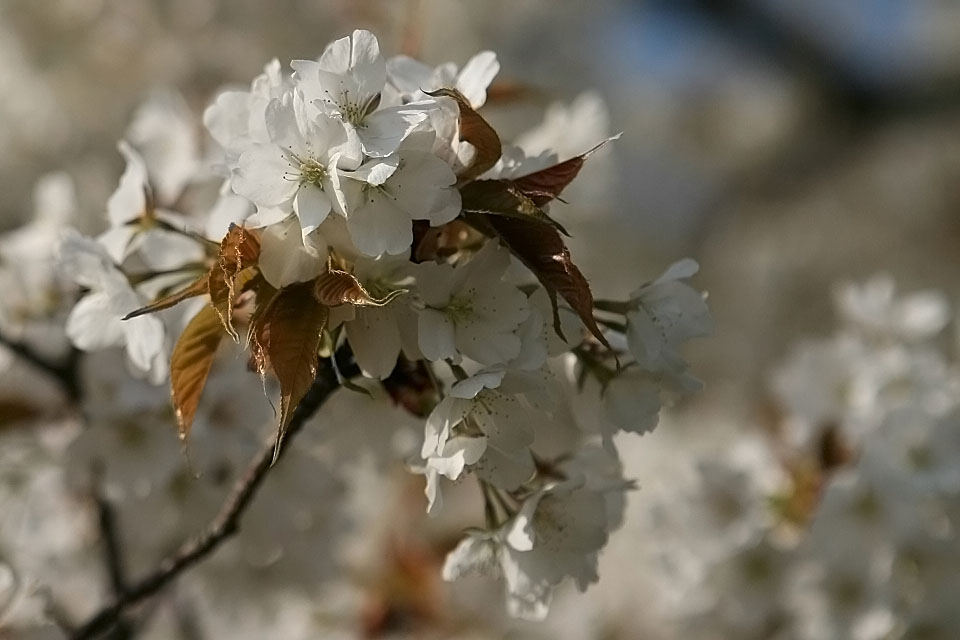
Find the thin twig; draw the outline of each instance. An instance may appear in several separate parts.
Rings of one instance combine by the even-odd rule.
[[[71,638],[75,640],[88,640],[99,637],[106,631],[114,627],[125,610],[139,602],[155,594],[184,571],[203,560],[239,530],[240,520],[267,476],[274,458],[275,440],[271,439],[256,455],[236,483],[216,516],[201,534],[187,541],[175,552],[162,561],[156,569],[130,586],[125,592],[77,628]],[[338,386],[336,375],[328,360],[321,360],[312,387],[296,408],[286,431],[287,446],[280,450],[280,457],[290,447],[289,442]],[[351,367],[351,374],[356,376],[356,366]]]
[[[94,497],[97,507],[99,527],[103,544],[104,558],[107,567],[111,588],[115,597],[120,597],[126,590],[126,583],[124,575],[124,564],[121,549],[121,543],[117,529],[116,518],[113,507],[103,495],[97,493]]]
[[[103,545],[104,561],[108,574],[113,597],[121,598],[127,590],[122,549],[122,543],[117,526],[116,515],[113,507],[100,489],[100,474],[95,469],[93,484],[93,496],[97,509],[99,529]],[[119,616],[109,636],[110,640],[128,640],[134,636],[134,629],[129,620]]]
[[[81,392],[78,372],[80,355],[79,351],[72,347],[62,362],[52,362],[37,353],[25,343],[13,339],[0,332],[0,346],[5,347],[16,356],[58,381],[71,401],[77,401],[80,397]]]

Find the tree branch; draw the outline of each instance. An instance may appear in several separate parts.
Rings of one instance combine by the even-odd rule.
[[[99,528],[103,545],[104,560],[110,581],[113,597],[120,598],[127,590],[121,541],[117,527],[116,515],[113,507],[100,490],[100,474],[96,469],[93,474],[93,498],[97,508]],[[129,622],[123,616],[119,616],[109,636],[112,640],[127,640],[133,636],[133,630]]]
[[[52,362],[37,353],[26,344],[0,333],[0,346],[5,347],[16,356],[55,379],[60,383],[70,400],[74,401],[79,400],[81,392],[78,372],[80,352],[72,347],[63,362]]]
[[[203,560],[239,530],[240,521],[266,477],[274,457],[275,438],[271,438],[251,461],[234,486],[218,513],[202,533],[186,542],[175,552],[162,561],[155,570],[132,585],[75,630],[71,640],[88,640],[99,637],[105,632],[116,626],[123,612],[137,603],[155,594],[184,571]],[[309,391],[297,407],[290,421],[285,436],[288,445],[279,451],[279,457],[290,447],[289,442],[338,386],[337,377],[328,359],[319,361],[317,375]],[[357,375],[356,367],[352,366],[346,375]]]

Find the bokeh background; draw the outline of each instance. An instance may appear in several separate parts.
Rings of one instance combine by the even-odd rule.
[[[546,106],[593,90],[607,107],[595,112],[597,129],[624,134],[593,166],[555,214],[572,233],[572,253],[600,297],[624,296],[680,257],[693,256],[702,266],[696,284],[709,292],[717,334],[696,344],[688,356],[707,390],[674,410],[675,447],[701,447],[720,431],[750,430],[773,419],[768,376],[801,337],[829,334],[835,324],[830,288],[841,279],[862,280],[876,272],[890,272],[903,289],[938,288],[953,302],[960,292],[960,4],[953,0],[590,0],[344,0],[0,0],[0,232],[14,229],[34,215],[34,184],[45,173],[64,170],[77,184],[78,226],[91,233],[102,229],[104,205],[124,166],[115,146],[143,99],[156,94],[180,95],[197,118],[218,88],[247,84],[270,59],[314,58],[329,41],[361,26],[377,33],[384,51],[410,53],[430,64],[465,61],[479,49],[495,50],[502,69],[485,113],[507,140],[539,124]],[[637,437],[624,463],[642,489],[631,496],[631,513],[642,519],[648,508],[642,487],[658,472]],[[658,637],[655,624],[645,630],[638,626],[602,637]],[[628,560],[634,540],[624,531],[610,552]],[[600,586],[594,600],[643,598]],[[952,355],[954,338],[947,336],[944,349]],[[515,637],[539,633],[522,626]],[[640,558],[628,571],[644,571]]]

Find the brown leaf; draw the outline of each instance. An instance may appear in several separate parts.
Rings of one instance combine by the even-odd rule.
[[[208,276],[205,274],[184,288],[161,298],[148,305],[131,312],[122,319],[127,320],[146,314],[152,313],[172,307],[184,300],[207,293],[208,289]]]
[[[527,195],[510,180],[476,180],[461,187],[462,210],[467,213],[475,213],[533,220],[554,226],[565,235],[569,235],[564,228],[543,211],[533,198]]]
[[[338,306],[342,304],[351,304],[357,306],[384,306],[406,291],[402,289],[392,291],[382,298],[377,298],[371,295],[353,275],[345,271],[332,269],[317,278],[315,282],[314,295],[319,303],[328,307]]]
[[[502,155],[502,147],[500,139],[496,132],[478,112],[474,110],[467,99],[457,89],[443,88],[426,94],[435,97],[441,96],[453,98],[458,104],[460,115],[460,140],[468,142],[476,148],[476,154],[471,166],[467,167],[460,176],[461,181],[466,181],[482,174],[494,166]]]
[[[209,278],[209,285],[211,297],[211,303],[216,311],[225,329],[234,341],[239,343],[239,335],[233,324],[234,306],[237,298],[247,285],[254,281],[259,272],[256,267],[248,267],[242,270],[227,280],[216,265],[212,268]]]
[[[588,151],[563,162],[530,174],[511,180],[512,184],[521,192],[531,199],[536,206],[541,207],[554,199],[558,198],[563,189],[578,175],[586,159],[608,142],[619,138],[619,134],[603,141]]]
[[[587,281],[571,259],[570,253],[556,229],[536,221],[516,218],[470,214],[466,220],[479,230],[492,237],[498,237],[534,274],[544,287],[550,298],[553,308],[553,322],[555,331],[563,338],[556,295],[562,296],[581,319],[589,331],[607,348],[611,348],[593,316],[593,296]]]
[[[255,277],[260,251],[259,237],[256,232],[237,225],[231,225],[230,229],[221,242],[216,264],[212,267],[209,276],[208,288],[213,306],[217,311],[225,329],[235,341],[239,343],[239,336],[232,323],[234,301],[245,285]]]
[[[176,413],[180,438],[185,441],[188,436],[201,395],[223,335],[223,331],[219,315],[211,306],[204,306],[186,327],[176,343],[171,357],[170,368],[171,385],[174,409]]]
[[[269,370],[278,378],[281,391],[281,413],[275,455],[279,450],[286,428],[293,411],[309,389],[316,375],[319,349],[323,332],[329,313],[327,307],[318,302],[314,295],[314,286],[312,282],[293,284],[280,290],[257,320],[254,332],[255,363],[263,376]]]
[[[219,264],[225,273],[231,272],[235,273],[245,268],[256,264],[260,254],[260,246],[259,233],[255,230],[248,229],[240,225],[232,224],[221,242],[218,257]]]

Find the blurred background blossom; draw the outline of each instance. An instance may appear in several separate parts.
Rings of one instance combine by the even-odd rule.
[[[104,229],[105,204],[124,167],[115,142],[123,136],[142,151],[163,195],[189,209],[205,207],[208,151],[199,115],[220,88],[246,84],[271,59],[314,58],[329,41],[359,27],[377,32],[385,51],[405,51],[433,64],[464,61],[481,49],[497,51],[502,69],[484,112],[506,139],[569,156],[620,130],[624,136],[588,165],[553,213],[572,232],[571,250],[600,298],[626,295],[684,255],[700,261],[699,287],[708,290],[718,329],[689,352],[707,392],[673,410],[651,436],[620,434],[624,471],[639,487],[628,495],[624,526],[601,557],[601,582],[585,594],[564,590],[543,626],[520,624],[500,617],[499,592],[481,579],[447,586],[439,579],[443,556],[464,524],[455,513],[427,521],[422,513],[420,480],[378,464],[416,438],[417,422],[362,395],[345,395],[312,426],[250,512],[240,538],[182,580],[155,605],[144,638],[311,637],[815,638],[958,637],[960,623],[949,596],[957,594],[960,438],[955,316],[960,258],[960,6],[950,0],[673,0],[570,2],[543,0],[274,0],[1,0],[0,5],[0,330],[53,356],[64,352],[62,297],[72,295],[52,273],[52,245],[63,220],[94,235]],[[198,417],[190,466],[179,455],[166,393],[129,378],[121,358],[102,353],[77,365],[99,371],[80,420],[57,380],[3,348],[0,364],[0,638],[62,638],[51,619],[82,619],[110,591],[97,548],[96,493],[102,488],[116,504],[130,571],[138,573],[206,521],[241,464],[260,443],[257,428],[268,420],[255,378],[227,366],[210,381],[209,415]],[[384,433],[362,438],[343,424],[358,417]],[[331,461],[333,445],[356,451],[346,470]],[[224,400],[246,388],[250,407]]]

